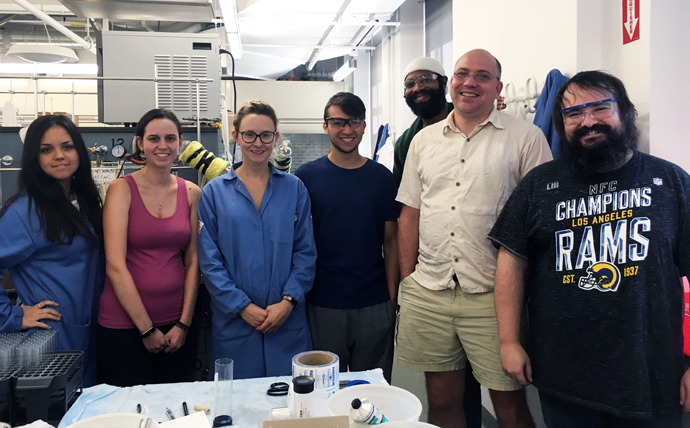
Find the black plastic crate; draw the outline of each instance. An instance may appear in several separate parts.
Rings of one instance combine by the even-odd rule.
[[[57,426],[64,415],[81,393],[83,384],[82,379],[82,351],[58,351],[50,356],[48,361],[39,368],[27,370],[22,369],[13,380],[13,390],[12,425],[24,425],[40,419],[52,425]]]
[[[18,367],[8,367],[10,368],[0,369],[0,422],[10,423],[12,420],[12,379],[16,374],[18,370]]]

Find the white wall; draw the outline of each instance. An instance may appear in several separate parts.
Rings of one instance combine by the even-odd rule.
[[[537,79],[539,91],[543,85],[547,74],[551,69],[558,68],[565,74],[572,75],[577,70],[575,53],[577,45],[576,31],[577,19],[577,1],[531,0],[497,0],[490,2],[470,2],[462,0],[453,0],[453,55],[456,60],[464,53],[471,49],[482,48],[492,53],[501,63],[503,71],[502,79],[504,83],[512,82],[516,86],[518,98],[525,95],[525,81],[532,76]]]
[[[279,81],[244,81],[236,81],[237,93],[237,107],[238,111],[248,100],[261,100],[270,104],[275,110],[279,119],[279,130],[284,133],[323,133],[323,110],[329,98],[337,92],[349,90],[346,82]],[[232,81],[223,81],[222,90],[226,93],[228,109],[232,110],[233,96]]]
[[[670,160],[690,172],[690,147],[687,128],[688,118],[688,103],[690,99],[690,87],[688,83],[688,70],[690,70],[690,56],[687,51],[690,46],[690,35],[688,31],[687,20],[690,15],[690,3],[686,0],[669,0],[665,2],[655,2],[651,14],[651,49],[650,62],[651,66],[650,129],[650,150],[651,154]]]

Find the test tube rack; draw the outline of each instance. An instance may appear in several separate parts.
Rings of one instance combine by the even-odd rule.
[[[0,370],[0,422],[10,423],[12,420],[12,410],[13,396],[12,379],[16,376],[19,371],[19,366],[9,366],[9,365]]]
[[[81,393],[83,384],[82,373],[82,351],[58,351],[51,354],[44,363],[31,368],[21,369],[12,379],[13,402],[12,407],[12,426],[27,424],[41,419],[56,427],[64,415]]]

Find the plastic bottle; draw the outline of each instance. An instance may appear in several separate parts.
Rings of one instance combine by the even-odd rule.
[[[290,140],[284,140],[281,144],[276,150],[275,158],[275,167],[279,170],[288,173],[290,172],[291,162],[291,154],[292,152],[289,146]]]
[[[351,402],[350,417],[354,422],[370,424],[371,425],[381,424],[388,421],[381,411],[376,407],[366,398],[360,399],[356,398]]]
[[[310,417],[310,413],[312,412],[314,405],[313,401],[314,397],[314,390],[315,378],[308,376],[299,376],[292,379],[293,386],[292,390],[293,394],[292,400],[289,404],[291,408],[290,411],[293,418],[305,418]]]

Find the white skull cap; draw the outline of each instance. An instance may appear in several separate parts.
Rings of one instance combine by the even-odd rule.
[[[443,67],[441,63],[433,58],[427,57],[418,57],[410,62],[405,69],[403,77],[404,80],[410,73],[421,70],[430,71],[442,76],[446,75]]]

